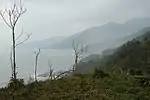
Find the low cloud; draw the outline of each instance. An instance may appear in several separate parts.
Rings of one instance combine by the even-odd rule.
[[[79,31],[96,25],[100,25],[106,22],[111,21],[116,21],[120,22],[125,21],[132,18],[143,17],[149,17],[150,15],[149,10],[150,8],[149,3],[150,5],[150,0],[99,0],[24,0],[24,5],[27,9],[28,10],[25,14],[21,19],[19,25],[18,23],[19,28],[24,28],[28,31],[33,33],[31,40],[42,39],[49,37],[62,35],[66,35],[67,36],[75,33]],[[3,23],[0,21],[0,26],[4,26],[1,30],[0,37],[0,41],[6,41],[6,42],[10,41],[10,35],[6,29]],[[1,0],[0,3],[4,2],[4,0]]]

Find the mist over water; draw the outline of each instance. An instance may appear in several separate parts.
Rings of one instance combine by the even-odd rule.
[[[70,69],[72,67],[73,63],[73,51],[71,50],[56,50],[49,49],[45,50],[41,50],[41,53],[39,57],[38,64],[38,74],[39,74],[43,73],[48,72],[49,69],[48,64],[48,60],[51,60],[53,64],[53,69],[54,67],[55,71],[64,70]],[[26,79],[28,78],[30,74],[33,75],[34,71],[35,55],[34,50],[18,50],[17,53],[17,59],[18,73],[19,77],[22,77]],[[1,63],[0,70],[1,68],[0,73],[0,85],[7,83],[11,76],[10,58],[9,53],[4,52],[0,57],[0,65]]]

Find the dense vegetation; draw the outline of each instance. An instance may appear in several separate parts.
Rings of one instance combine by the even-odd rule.
[[[8,87],[4,88],[0,90],[0,100],[149,100],[150,96],[150,88],[149,84],[145,84],[141,81],[134,78],[133,76],[121,74],[120,72],[116,70],[111,72],[107,74],[102,71],[98,70],[96,70],[94,74],[88,75],[79,75],[64,77],[60,79],[54,81],[54,80],[50,82],[49,80],[42,82],[37,82],[31,83],[27,85],[24,85],[22,80],[14,81],[9,83]]]

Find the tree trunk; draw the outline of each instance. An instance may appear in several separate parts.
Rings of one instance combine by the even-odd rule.
[[[37,67],[38,55],[36,55],[35,66],[35,81],[37,81]]]
[[[16,52],[15,43],[16,45],[15,40],[15,31],[14,33],[15,29],[13,27],[12,29],[12,34],[13,40],[12,38],[13,46],[13,75],[14,79],[17,79],[17,76],[16,73],[17,75],[16,70]]]
[[[75,70],[77,66],[78,62],[78,56],[76,54],[75,59],[75,63],[73,67],[73,76],[75,74]]]

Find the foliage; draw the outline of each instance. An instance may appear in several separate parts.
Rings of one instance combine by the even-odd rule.
[[[29,85],[21,86],[20,88],[13,90],[11,88],[7,87],[3,89],[0,89],[0,96],[2,97],[1,100],[149,100],[150,96],[150,91],[149,93],[150,88],[149,86],[145,86],[143,87],[138,84],[140,81],[136,79],[132,76],[127,76],[123,74],[113,73],[115,72],[110,72],[109,74],[103,71],[99,70],[96,70],[94,74],[84,75],[80,74],[73,76],[64,77],[57,80],[51,81],[47,80],[47,81],[36,82],[28,84]],[[103,72],[103,75],[109,75],[109,77],[103,77],[101,78],[93,77],[93,75],[102,75]],[[101,73],[102,74],[97,74],[97,73]],[[20,80],[19,83],[20,85]]]
[[[102,78],[109,77],[109,75],[105,73],[103,73],[105,72],[96,68],[95,71],[94,75],[92,76],[95,78]]]
[[[81,63],[79,64],[76,70],[77,70],[76,72],[86,73],[90,73],[94,72],[94,69],[97,68],[102,70],[109,71],[115,69],[119,69],[123,71],[121,72],[128,74],[130,71],[132,75],[133,74],[141,75],[146,74],[150,74],[150,60],[149,56],[150,52],[150,41],[148,40],[138,40],[134,39],[131,41],[129,41],[120,47],[115,50],[115,53],[110,55],[105,56],[97,60],[89,61],[90,62]]]
[[[8,89],[15,90],[19,89],[23,87],[24,87],[24,80],[22,79],[17,79],[11,78],[9,84],[8,85]]]

